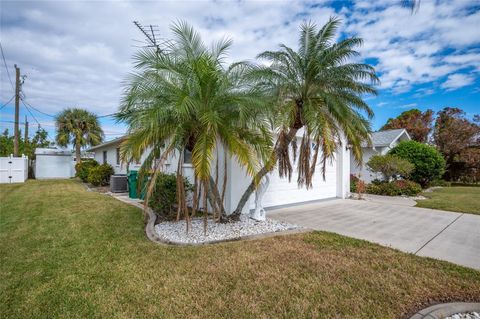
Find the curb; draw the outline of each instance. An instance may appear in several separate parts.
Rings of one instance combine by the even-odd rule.
[[[458,302],[454,303],[448,303],[438,304],[424,309],[419,311],[409,318],[411,319],[442,319],[457,313],[480,312],[480,303],[469,303]]]

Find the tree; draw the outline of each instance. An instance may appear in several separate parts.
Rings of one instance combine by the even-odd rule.
[[[56,141],[59,146],[66,147],[71,143],[75,146],[76,162],[81,163],[81,148],[87,146],[94,146],[99,144],[103,141],[104,135],[97,117],[95,114],[79,108],[69,108],[64,110],[56,116]]]
[[[412,141],[404,141],[399,143],[399,144],[389,151],[389,154],[405,159],[414,165],[414,170],[410,173],[410,178],[421,185],[422,187],[426,187],[430,182],[441,178],[445,170],[445,161],[440,152],[434,147],[411,140]]]
[[[181,163],[183,159],[184,150],[192,152],[192,162],[195,178],[193,198],[197,198],[199,194],[208,198],[213,208],[225,215],[223,204],[228,171],[224,170],[223,190],[219,190],[218,173],[212,178],[212,170],[218,171],[218,161],[213,165],[216,154],[225,151],[225,157],[233,157],[253,176],[259,169],[259,160],[271,155],[272,136],[263,113],[266,105],[263,92],[253,85],[247,76],[251,68],[247,63],[239,62],[226,66],[224,62],[232,42],[226,38],[208,47],[202,41],[199,35],[186,22],[177,22],[171,28],[174,36],[165,47],[159,50],[148,48],[141,50],[135,57],[136,73],[129,79],[120,111],[117,118],[128,125],[128,136],[122,144],[121,150],[122,158],[127,162],[133,159],[137,159],[148,150],[152,150],[140,169],[141,173],[150,170],[153,166],[155,171],[149,183],[147,194],[147,201],[154,188],[155,182],[166,159],[174,154],[179,154],[179,164],[177,171],[178,217],[185,216],[188,225],[189,215],[186,205]],[[204,209],[206,213],[207,201],[204,197]]]
[[[383,177],[387,182],[400,176],[408,178],[410,174],[414,169],[414,165],[407,160],[396,156],[387,154],[388,155],[376,155],[371,157],[367,164],[368,167],[371,171],[381,173]]]
[[[480,127],[477,123],[478,114],[473,121],[469,121],[465,116],[465,112],[458,108],[447,107],[438,113],[434,128],[433,139],[435,144],[439,150],[445,157],[447,165],[447,172],[446,177],[449,179],[455,179],[459,178],[464,166],[467,161],[471,164],[471,156],[465,154],[475,154],[475,152],[467,151],[469,148],[480,148]],[[463,159],[461,154],[464,154]]]
[[[8,128],[7,130],[6,128],[0,137],[0,156],[2,157],[6,157],[11,155],[9,154],[13,154],[13,136],[10,136]]]
[[[413,140],[423,143],[426,143],[429,135],[432,129],[433,119],[433,110],[426,110],[424,113],[417,109],[412,109],[407,111],[403,112],[395,118],[390,118],[387,122],[380,130],[399,129],[406,129],[409,134]]]
[[[369,141],[370,125],[364,114],[371,118],[374,114],[362,97],[367,94],[377,94],[373,86],[379,81],[372,66],[366,64],[349,62],[349,59],[360,54],[354,50],[362,44],[362,39],[354,37],[335,42],[336,34],[341,22],[338,18],[331,18],[320,30],[314,23],[305,23],[301,26],[298,52],[282,44],[279,51],[265,51],[257,57],[267,61],[270,66],[259,66],[253,73],[259,87],[263,88],[275,98],[275,107],[270,115],[278,136],[272,155],[247,188],[231,218],[238,218],[244,206],[255,189],[257,181],[271,171],[277,161],[280,176],[291,178],[292,166],[289,147],[295,140],[296,133],[303,127],[304,133],[299,151],[298,178],[297,183],[301,186],[311,187],[318,157],[324,174],[327,161],[333,157],[343,134],[352,148],[353,155],[358,162],[362,161],[361,141]],[[318,146],[311,151],[312,143]]]
[[[29,159],[35,159],[35,148],[42,148],[51,146],[52,144],[48,139],[48,133],[43,128],[39,128],[36,132],[33,138],[27,142],[26,144],[20,133],[19,140],[19,152],[28,156]],[[13,134],[11,137],[7,128],[0,136],[0,157],[8,156],[13,153]]]

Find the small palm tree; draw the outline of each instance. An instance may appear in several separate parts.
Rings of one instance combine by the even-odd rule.
[[[271,133],[262,112],[265,110],[263,93],[250,83],[246,76],[250,68],[248,64],[240,62],[226,66],[224,62],[227,52],[231,45],[231,40],[222,40],[207,48],[198,35],[187,23],[179,22],[170,27],[175,37],[161,50],[144,49],[135,56],[137,72],[130,77],[118,119],[129,126],[127,139],[122,143],[122,157],[127,162],[138,158],[148,150],[152,150],[140,171],[150,170],[155,165],[155,173],[159,172],[165,159],[174,154],[179,154],[181,163],[184,150],[192,152],[192,164],[198,186],[196,193],[200,194],[199,187],[204,188],[203,196],[208,196],[213,207],[224,213],[223,200],[226,178],[223,183],[223,191],[219,191],[216,179],[212,178],[214,158],[221,148],[230,156],[234,157],[253,176],[259,169],[259,160],[271,154]],[[177,168],[177,193],[185,194],[182,188],[182,168],[180,164]],[[184,198],[179,198],[178,215],[188,216]],[[147,198],[151,192],[157,173],[151,177]]]
[[[60,146],[65,147],[72,143],[75,148],[76,161],[77,163],[81,162],[81,148],[87,146],[94,146],[99,144],[103,141],[104,135],[97,117],[96,115],[85,110],[77,108],[69,108],[64,110],[56,116],[56,143]]]
[[[299,148],[298,181],[299,186],[311,187],[317,161],[320,156],[324,178],[327,160],[332,159],[343,135],[351,146],[356,160],[360,162],[362,158],[361,142],[369,139],[370,127],[369,120],[363,115],[372,118],[373,112],[363,99],[364,94],[377,94],[373,86],[379,81],[372,66],[361,63],[352,63],[348,60],[360,54],[354,49],[362,44],[362,39],[354,37],[335,42],[335,36],[341,20],[332,17],[320,30],[312,23],[304,23],[301,27],[298,52],[284,45],[280,45],[280,51],[265,51],[257,57],[269,61],[269,66],[260,66],[250,74],[258,81],[257,85],[266,91],[270,91],[276,99],[276,105],[271,116],[277,129],[278,137],[272,159],[277,161],[280,175],[291,178],[293,168],[289,151],[289,145],[293,146],[294,154],[297,148],[295,136],[300,129],[304,129],[303,139]],[[244,193],[232,217],[235,218],[240,215],[243,207],[256,187],[256,182],[273,169],[272,163],[267,162]],[[312,151],[312,144],[317,146]]]

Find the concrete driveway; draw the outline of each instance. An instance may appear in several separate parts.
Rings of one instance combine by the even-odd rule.
[[[368,200],[336,199],[327,201],[274,209],[267,212],[267,217],[284,221],[316,230],[328,231],[355,238],[362,239],[418,255],[431,257],[448,261],[480,270],[480,215],[475,215],[412,207],[405,203],[393,201],[389,203],[381,200]]]

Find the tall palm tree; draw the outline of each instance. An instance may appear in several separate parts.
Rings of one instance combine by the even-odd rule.
[[[76,161],[77,163],[81,162],[81,148],[87,146],[94,146],[100,144],[103,140],[104,134],[96,115],[83,109],[77,108],[69,108],[64,110],[56,116],[56,141],[59,146],[65,147],[71,143],[75,146]]]
[[[293,149],[296,150],[295,137],[298,131],[303,128],[304,132],[298,155],[298,186],[311,187],[317,160],[319,156],[324,177],[327,160],[332,159],[343,135],[351,146],[356,160],[361,161],[361,142],[369,139],[370,125],[367,117],[371,118],[374,114],[362,97],[366,94],[376,94],[374,86],[379,81],[372,66],[348,61],[360,54],[354,49],[362,44],[362,39],[354,37],[335,42],[335,36],[341,21],[336,18],[332,18],[319,30],[314,23],[304,23],[301,27],[298,52],[282,44],[279,51],[268,51],[261,53],[258,58],[269,61],[270,66],[260,66],[251,73],[258,81],[257,85],[273,93],[277,100],[273,116],[278,136],[271,161],[266,163],[246,190],[231,218],[237,218],[261,178],[273,169],[272,161],[277,161],[280,175],[291,178],[292,168],[289,146],[293,143]],[[311,150],[312,143],[320,147]]]
[[[125,161],[137,159],[148,150],[152,150],[143,165],[141,171],[149,170],[155,165],[155,173],[150,181],[148,196],[165,159],[174,154],[180,154],[180,163],[184,150],[192,151],[192,164],[196,180],[208,195],[213,207],[224,213],[223,202],[217,184],[211,176],[215,156],[221,145],[228,155],[234,157],[253,176],[260,168],[259,160],[271,154],[272,137],[264,115],[264,97],[261,91],[251,84],[245,76],[251,68],[248,64],[241,62],[226,66],[224,61],[231,44],[231,40],[222,40],[207,48],[198,35],[186,22],[179,22],[172,25],[173,39],[160,50],[148,48],[142,50],[135,57],[135,72],[128,81],[124,98],[117,119],[128,124],[128,136],[122,145],[121,153]],[[177,169],[177,183],[183,184],[182,169],[180,164]],[[179,197],[179,208],[185,216],[187,208]]]

